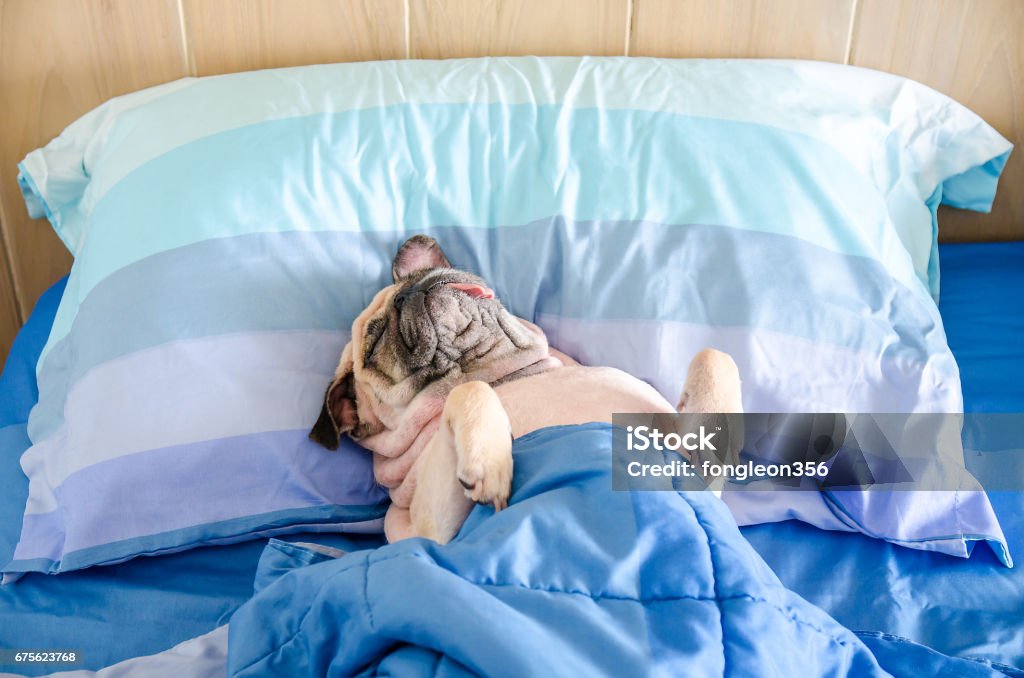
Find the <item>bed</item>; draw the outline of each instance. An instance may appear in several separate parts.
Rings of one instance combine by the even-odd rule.
[[[420,1],[284,14],[271,4],[119,3],[29,12],[16,0],[0,4],[0,80],[18,84],[17,134],[0,137],[0,226],[12,275],[0,274],[1,335],[24,318],[0,381],[0,670],[31,676],[72,669],[82,675],[494,675],[629,673],[639,666],[670,675],[1024,675],[1024,581],[1013,561],[1024,549],[1024,458],[1020,453],[1024,267],[1022,242],[937,245],[935,240],[1020,238],[1019,156],[1000,135],[1021,137],[1002,107],[1001,70],[946,76],[948,59],[987,64],[1004,42],[974,38],[1020,26],[1020,12],[974,7],[972,22],[996,19],[924,68],[900,50],[907,37],[889,27],[928,24],[937,8],[850,2],[759,8],[760,23],[715,2],[717,44],[696,56],[731,56],[741,33],[749,43],[738,55],[820,59],[905,73],[956,95],[985,118],[910,80],[820,62],[593,58],[413,61],[409,58],[545,52],[692,57],[667,30],[710,22],[668,2],[608,0],[597,13],[566,3],[501,2],[481,11]],[[415,231],[433,234],[457,262],[487,277],[512,311],[541,325],[554,345],[586,363],[621,366],[673,399],[689,355],[710,344],[732,353],[741,367],[748,411],[967,412],[944,483],[929,493],[733,493],[607,492],[606,427],[597,424],[540,431],[517,441],[513,506],[496,516],[479,507],[450,548],[419,541],[385,545],[379,527],[387,503],[362,450],[347,442],[331,457],[305,439],[352,319],[384,281],[397,242]],[[30,25],[69,35],[63,51],[19,61]],[[773,43],[816,13],[823,41]],[[73,653],[73,662],[11,661],[13,650]],[[127,72],[110,71],[106,57],[126,51],[138,57]],[[296,68],[205,78],[188,77],[295,64]],[[587,15],[566,28],[550,8]],[[80,35],[90,20],[117,30]],[[360,66],[328,62],[406,57]],[[66,128],[75,115],[127,91]],[[254,29],[220,35],[210,25]]]
[[[1024,663],[1024,638],[1018,621],[1024,609],[1024,584],[1020,569],[1000,568],[991,552],[981,549],[967,562],[944,555],[912,551],[861,536],[817,530],[796,521],[749,527],[742,532],[788,586],[870,641],[892,645],[919,643],[947,655],[975,658],[1013,676]],[[156,654],[221,627],[252,594],[257,565],[268,542],[262,540],[134,561],[60,576],[30,575],[16,585],[0,589],[5,647],[78,649],[83,659],[75,668],[97,670],[134,657]],[[1024,288],[1024,247],[1020,243],[945,245],[940,248],[944,278],[942,309],[944,322],[963,372],[967,411],[1015,411],[1020,408],[1019,371],[1024,365],[1021,293]],[[0,383],[4,406],[2,413],[3,558],[12,554],[28,484],[16,461],[28,444],[24,422],[36,397],[34,369],[64,286],[63,280],[45,294],[19,336]],[[1024,508],[1020,492],[1003,492],[992,496],[1012,551],[1024,548]],[[348,551],[373,548],[383,543],[379,536],[335,537],[328,544]],[[325,541],[322,534],[289,536],[289,541]],[[17,670],[33,676],[51,672],[22,666]]]

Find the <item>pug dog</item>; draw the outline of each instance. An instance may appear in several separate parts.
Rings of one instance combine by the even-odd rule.
[[[730,355],[708,348],[692,359],[677,408],[673,408],[652,386],[612,367],[585,367],[550,346],[541,328],[508,312],[482,278],[454,268],[434,239],[416,234],[401,246],[392,264],[393,283],[380,291],[355,321],[310,438],[329,449],[337,449],[341,435],[348,435],[373,454],[375,480],[389,491],[391,502],[383,523],[388,542],[419,535],[445,544],[454,537],[475,503],[490,504],[499,511],[508,505],[513,473],[512,440],[543,427],[612,421],[612,413],[741,412],[739,373]]]

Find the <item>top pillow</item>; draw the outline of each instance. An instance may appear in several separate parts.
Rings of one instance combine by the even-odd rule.
[[[109,101],[23,160],[19,178],[32,214],[46,216],[77,259],[38,367],[40,396],[28,426],[33,445],[21,462],[32,483],[19,548],[7,572],[56,572],[153,553],[301,528],[370,529],[383,498],[363,454],[352,447],[333,457],[305,440],[353,318],[385,283],[396,246],[413,232],[437,236],[455,264],[488,278],[510,310],[543,326],[553,344],[587,363],[617,366],[649,381],[674,400],[692,354],[708,344],[731,352],[741,367],[747,411],[957,412],[962,406],[958,373],[931,296],[938,293],[935,210],[940,202],[987,210],[1011,145],[967,109],[918,83],[863,69],[813,62],[515,58],[329,65],[183,80]],[[959,532],[940,521],[890,530],[831,502],[803,503],[798,516],[824,527],[856,529],[909,544],[965,553],[972,539],[1002,539],[982,493],[948,498]],[[788,518],[790,508],[760,509],[757,520]]]

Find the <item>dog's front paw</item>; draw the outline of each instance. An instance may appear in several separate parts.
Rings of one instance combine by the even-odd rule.
[[[477,503],[494,505],[496,511],[506,508],[510,494],[513,470],[511,424],[498,396],[488,384],[477,380],[459,385],[449,394],[444,411],[444,423],[450,427],[457,459],[456,475],[466,497]]]
[[[513,475],[512,438],[509,433],[484,436],[487,440],[475,441],[465,449],[458,449],[458,458],[457,477],[460,484],[465,488],[464,492],[466,497],[477,503],[493,505],[496,511],[507,508]]]

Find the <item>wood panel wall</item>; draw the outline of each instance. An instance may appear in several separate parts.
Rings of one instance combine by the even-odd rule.
[[[4,359],[15,334],[42,292],[69,268],[70,257],[45,222],[28,219],[16,183],[16,163],[29,151],[47,142],[71,121],[110,97],[182,77],[314,63],[381,59],[465,57],[487,55],[645,55],[667,57],[767,57],[817,59],[865,66],[906,75],[945,92],[973,108],[1018,145],[1024,141],[1024,0],[0,0],[0,362]],[[943,212],[940,233],[944,240],[1024,239],[1024,151],[1010,161],[992,216]]]

